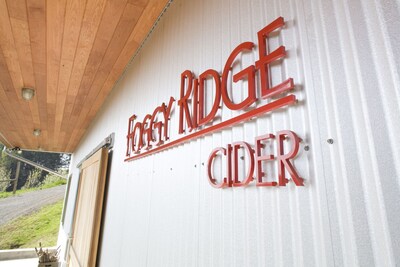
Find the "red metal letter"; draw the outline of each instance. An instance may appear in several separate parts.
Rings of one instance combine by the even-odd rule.
[[[175,101],[176,100],[172,97],[170,97],[169,103],[167,108],[165,110],[165,105],[163,102],[163,106],[164,126],[164,139],[165,141],[169,140],[169,135],[168,129],[169,125],[170,117],[172,110],[173,104]]]
[[[285,57],[286,53],[285,47],[281,46],[272,52],[268,54],[268,38],[270,33],[279,28],[285,25],[284,18],[280,17],[268,25],[258,32],[259,55],[259,59],[256,63],[256,67],[260,70],[261,85],[261,89],[262,97],[265,98],[275,95],[294,88],[294,83],[292,78],[290,78],[280,84],[270,88],[269,64],[281,58]]]
[[[193,108],[192,124],[193,128],[197,128],[198,126],[198,122],[199,118],[198,114],[199,104],[199,84],[198,79],[194,79],[193,82],[193,95],[192,110]]]
[[[162,144],[162,137],[161,132],[163,124],[163,123],[159,121],[155,122],[157,117],[157,114],[163,112],[165,108],[165,104],[163,103],[162,105],[157,107],[153,112],[153,113],[151,117],[149,129],[150,129],[150,134],[147,135],[148,150],[150,147],[151,149],[151,142],[155,142],[156,141],[154,138],[153,134],[153,130],[159,129],[158,130],[158,141],[156,144],[157,146]]]
[[[207,171],[208,169],[208,178],[211,185],[216,188],[221,188],[228,187],[230,183],[230,171],[229,171],[231,168],[230,160],[228,158],[227,167],[228,177],[223,178],[223,180],[218,184],[216,183],[216,179],[213,178],[212,170],[214,158],[217,156],[218,152],[222,152],[223,155],[226,155],[227,153],[226,149],[221,147],[217,147],[219,148],[215,148],[211,153],[208,160]]]
[[[142,148],[143,146],[143,128],[142,123],[138,122],[137,121],[133,129],[132,138],[132,149],[135,154],[138,154]],[[137,135],[137,131],[139,131],[138,134],[137,140],[135,139]],[[138,145],[137,143],[138,141]],[[137,148],[136,146],[137,144]]]
[[[230,55],[225,65],[224,70],[222,75],[221,86],[221,92],[223,101],[228,108],[232,110],[239,110],[248,107],[256,101],[255,82],[254,65],[250,66],[233,76],[233,80],[236,84],[236,82],[243,79],[247,77],[248,81],[248,97],[241,102],[237,104],[235,103],[229,98],[227,82],[229,72],[232,68],[232,64],[239,53],[246,50],[250,50],[254,47],[254,43],[250,42],[244,42],[235,48]]]
[[[142,124],[143,135],[143,139],[141,140],[146,140],[146,145],[145,149],[147,150],[151,149],[152,146],[151,143],[153,140],[152,130],[151,120],[152,116],[149,114],[147,114],[144,118]],[[145,135],[147,135],[147,138],[144,138]]]
[[[136,117],[136,115],[132,115],[129,119],[128,128],[128,132],[126,138],[127,136],[127,144],[126,157],[129,157],[131,154],[133,147],[134,138],[133,131],[133,122],[135,121]]]
[[[236,187],[248,185],[253,179],[254,165],[254,161],[253,150],[249,144],[245,142],[236,142],[232,144],[234,154],[233,158],[234,162],[233,169],[233,181],[232,185]],[[249,168],[246,176],[244,180],[241,182],[238,177],[238,151],[240,148],[244,148],[248,155],[250,160],[249,163]]]
[[[188,105],[188,101],[191,95],[192,91],[192,84],[193,76],[191,72],[192,71],[186,70],[181,75],[180,101],[179,99],[178,104],[180,106],[179,121],[179,134],[185,133],[184,132],[184,124],[183,117],[185,113],[186,122],[189,130],[190,132],[193,128],[192,125],[192,121]],[[187,81],[186,94],[185,92],[185,80],[189,80]]]
[[[212,69],[209,69],[202,73],[199,77],[199,99],[198,103],[199,107],[199,118],[198,125],[204,125],[209,122],[213,120],[218,110],[220,103],[221,95],[220,78],[218,72]],[[211,77],[214,79],[215,85],[215,95],[214,102],[212,108],[212,109],[208,115],[204,117],[204,100],[205,88],[204,84],[207,77]],[[197,103],[194,104],[197,105]]]
[[[278,163],[279,185],[284,187],[289,180],[285,178],[285,168],[287,169],[294,183],[298,186],[304,186],[303,180],[297,173],[291,162],[289,160],[293,158],[297,155],[299,148],[299,144],[301,140],[294,132],[288,130],[277,132],[278,142],[278,150],[277,157]],[[292,140],[292,149],[288,154],[284,154],[284,141],[286,136]]]
[[[263,182],[262,178],[266,175],[265,174],[262,170],[262,161],[271,161],[274,159],[274,155],[270,154],[271,155],[261,155],[261,151],[263,146],[266,146],[260,142],[270,139],[274,139],[276,137],[272,134],[266,134],[268,135],[264,135],[256,137],[255,140],[256,144],[254,145],[256,146],[255,159],[257,167],[257,175],[256,186],[276,186],[278,182]]]

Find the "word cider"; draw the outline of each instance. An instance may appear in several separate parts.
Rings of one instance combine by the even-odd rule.
[[[298,153],[301,140],[294,132],[287,130],[280,131],[275,135],[270,133],[265,135],[259,136],[255,138],[255,144],[254,148],[246,142],[242,141],[228,144],[226,148],[220,147],[214,149],[211,153],[208,160],[207,169],[208,179],[211,185],[216,188],[235,187],[246,186],[255,179],[256,181],[256,186],[285,186],[289,181],[286,177],[285,169],[287,170],[296,186],[304,186],[303,180],[296,171],[290,160],[294,158]],[[276,160],[278,171],[278,182],[274,181],[262,181],[266,174],[263,170],[262,165],[263,161],[267,162]],[[226,173],[224,178],[219,182],[214,178],[213,171],[214,161],[218,154],[224,157],[222,161],[226,164]],[[246,175],[242,181],[239,180],[239,153],[239,149],[243,149],[246,155],[243,159],[247,158],[249,162]],[[276,140],[277,151],[276,156],[272,154],[263,154],[263,151],[266,146],[266,142],[271,142]],[[284,153],[284,144],[285,140],[292,144],[289,153]],[[252,178],[255,172],[256,179]]]

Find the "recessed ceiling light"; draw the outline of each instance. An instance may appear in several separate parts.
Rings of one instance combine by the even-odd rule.
[[[26,88],[25,86],[24,89],[23,87],[21,91],[22,97],[23,99],[28,101],[32,99],[35,94],[35,90],[31,88]]]
[[[33,131],[33,135],[36,136],[40,136],[41,132],[41,130],[39,129],[34,129]]]

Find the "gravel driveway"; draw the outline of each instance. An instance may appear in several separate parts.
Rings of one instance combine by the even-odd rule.
[[[26,193],[21,195],[10,197],[4,199],[0,199],[0,226],[16,218],[33,212],[40,209],[43,206],[54,203],[63,198],[66,186],[62,185],[63,186],[52,187],[54,188],[40,190]]]

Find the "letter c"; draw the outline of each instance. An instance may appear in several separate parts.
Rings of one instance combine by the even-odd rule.
[[[212,170],[214,158],[216,157],[219,152],[220,152],[224,155],[226,155],[226,149],[222,147],[217,147],[219,148],[215,148],[211,153],[208,160],[208,164],[207,168],[208,172],[208,178],[211,185],[216,188],[222,188],[229,187],[229,179],[225,177],[219,184],[216,183],[216,179],[213,176]]]

